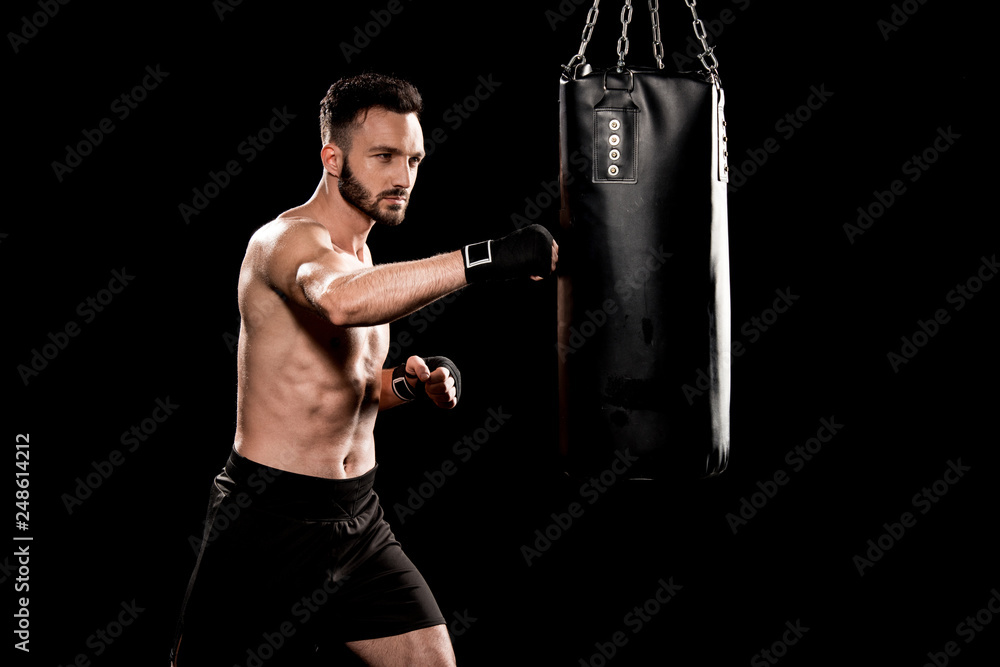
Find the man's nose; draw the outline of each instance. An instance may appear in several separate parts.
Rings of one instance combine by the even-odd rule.
[[[416,167],[411,167],[407,160],[400,160],[400,166],[395,169],[392,173],[393,187],[409,189],[414,183],[416,175]]]

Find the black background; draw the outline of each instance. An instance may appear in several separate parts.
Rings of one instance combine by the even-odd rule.
[[[416,336],[405,354],[447,354],[463,367],[463,404],[451,413],[407,407],[380,417],[378,490],[397,536],[427,578],[454,630],[458,661],[464,665],[756,664],[792,623],[810,628],[778,664],[923,664],[952,640],[960,650],[953,665],[985,665],[996,659],[1000,619],[967,640],[956,626],[985,607],[996,586],[995,386],[997,280],[988,281],[960,310],[947,296],[996,254],[995,216],[982,207],[994,177],[986,159],[990,79],[977,70],[985,16],[975,3],[916,2],[892,3],[803,3],[714,0],[697,4],[717,43],[734,167],[751,176],[729,193],[734,336],[746,349],[734,362],[732,459],[722,478],[689,484],[617,483],[528,565],[520,550],[580,496],[580,481],[565,477],[555,451],[554,282],[472,287],[422,323],[393,325]],[[509,232],[531,198],[543,205],[541,221],[554,229],[559,205],[536,199],[557,176],[557,82],[561,67],[577,49],[587,7],[559,1],[475,4],[411,1],[347,60],[344,49],[387,3],[246,2],[226,10],[208,1],[179,6],[72,2],[46,18],[36,2],[12,3],[5,13],[7,39],[7,216],[0,228],[7,360],[4,438],[30,432],[30,529],[8,535],[30,535],[31,655],[15,651],[16,664],[69,665],[82,653],[93,665],[165,665],[177,610],[195,557],[188,540],[200,533],[208,486],[231,447],[235,414],[236,277],[248,238],[256,227],[309,197],[319,178],[318,102],[335,78],[364,70],[391,72],[413,79],[425,96],[424,130],[448,135],[424,163],[406,224],[370,235],[377,262],[417,258]],[[691,17],[681,2],[660,3],[667,60],[688,47]],[[605,2],[588,56],[597,67],[613,64],[619,7]],[[501,408],[512,417],[468,462],[458,462],[452,445],[484,425],[488,408]],[[404,522],[393,509],[449,458],[459,470]],[[179,209],[232,159],[243,169],[187,224]],[[894,369],[887,357],[941,308],[950,317],[909,362]],[[854,560],[908,510],[917,520],[861,577]],[[735,534],[726,519],[781,469],[790,479]],[[815,435],[824,417],[844,426],[800,471],[792,471],[785,454]],[[906,190],[852,243],[844,229],[898,179]],[[119,438],[167,399],[179,407],[132,453]],[[923,515],[911,500],[959,460],[970,469]],[[125,460],[81,503],[67,509],[65,498],[117,448]],[[914,182],[902,166],[948,129],[959,138]],[[770,307],[779,288],[800,298],[752,343],[742,327]],[[250,163],[238,146],[269,123],[276,108],[295,116]],[[76,307],[106,287],[116,269],[135,277],[88,323]],[[147,66],[168,73],[123,120],[111,103],[144,80]],[[648,12],[636,2],[629,63],[651,65]],[[34,376],[19,370],[72,320],[80,331]],[[70,173],[53,170],[105,117],[115,126]],[[813,86],[831,94],[790,137],[775,125],[808,101]],[[638,628],[628,615],[671,579],[682,588]],[[458,126],[447,110],[474,93],[481,77],[500,83]],[[109,645],[93,640],[132,601],[144,611]],[[780,147],[759,167],[747,163],[771,136]],[[17,609],[8,560],[2,577],[7,609]],[[626,640],[609,660],[599,656],[617,632]],[[887,33],[884,23],[895,12],[908,20]]]

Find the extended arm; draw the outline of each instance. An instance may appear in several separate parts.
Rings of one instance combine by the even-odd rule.
[[[259,232],[256,240],[262,256],[261,266],[267,283],[279,289],[295,303],[316,312],[334,324],[342,327],[371,326],[388,323],[406,315],[466,285],[463,260],[460,252],[456,251],[420,260],[373,266],[360,266],[356,257],[333,246],[325,226],[313,221],[298,219],[281,222]]]
[[[341,327],[372,326],[388,323],[405,316],[466,285],[471,280],[501,280],[521,276],[541,277],[555,270],[558,248],[548,232],[536,225],[522,229],[500,239],[470,245],[463,251],[458,250],[425,259],[373,266],[358,266],[358,258],[332,246],[326,227],[314,221],[297,218],[263,232],[257,242],[263,254],[267,283],[278,288],[296,303],[317,312],[334,324]]]
[[[342,327],[369,326],[388,323],[405,316],[466,285],[463,261],[459,250],[425,259],[374,266],[346,273],[337,273],[323,262],[311,262],[300,266],[296,281],[306,299],[334,324]]]

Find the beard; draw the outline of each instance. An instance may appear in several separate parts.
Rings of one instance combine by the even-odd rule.
[[[338,189],[344,200],[378,223],[389,226],[395,226],[401,223],[405,216],[406,203],[381,206],[381,200],[386,197],[407,197],[406,189],[390,189],[382,192],[375,196],[352,174],[345,156],[344,164],[338,182]]]

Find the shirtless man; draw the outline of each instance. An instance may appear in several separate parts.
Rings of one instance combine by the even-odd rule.
[[[199,557],[188,589],[171,661],[175,667],[331,664],[329,656],[344,645],[369,665],[443,666],[456,664],[443,617],[426,583],[392,536],[372,487],[377,466],[372,429],[378,412],[421,397],[446,410],[460,400],[461,374],[448,358],[411,356],[396,369],[382,369],[389,346],[389,324],[474,281],[531,277],[538,281],[556,269],[558,246],[539,225],[423,260],[375,265],[365,240],[375,223],[393,226],[402,222],[424,151],[420,124],[421,96],[411,84],[396,78],[367,74],[335,82],[320,106],[323,176],[312,198],[255,231],[250,241],[237,284],[241,321],[238,354],[237,421],[233,452],[213,486]]]

